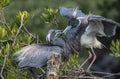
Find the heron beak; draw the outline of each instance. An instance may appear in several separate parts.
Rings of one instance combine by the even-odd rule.
[[[55,30],[55,34],[56,32],[55,37],[59,37],[63,34],[62,30]]]
[[[73,27],[70,25],[68,26],[67,26],[63,32],[63,34],[65,34]]]
[[[55,33],[61,33],[63,31],[61,30],[55,30]]]

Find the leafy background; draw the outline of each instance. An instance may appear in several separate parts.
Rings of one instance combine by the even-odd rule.
[[[105,0],[90,0],[92,1],[88,0],[73,0],[75,1],[71,0],[45,0],[47,1],[41,0],[36,0],[38,1],[30,0],[11,0],[10,4],[7,8],[6,6],[5,13],[7,18],[10,22],[14,23],[14,19],[13,17],[17,14],[15,13],[19,11],[23,11],[25,10],[29,12],[30,16],[29,23],[27,23],[26,27],[29,28],[29,31],[40,35],[42,41],[45,37],[46,33],[48,30],[48,29],[53,28],[63,29],[64,28],[66,23],[67,23],[66,19],[60,16],[58,12],[57,16],[58,24],[59,27],[55,26],[57,25],[53,25],[50,23],[45,23],[44,20],[41,19],[41,15],[44,11],[44,8],[50,8],[57,9],[60,7],[58,6],[72,7],[76,8],[77,7],[87,14],[91,13],[103,15],[104,16],[115,20],[119,22],[120,20],[120,15],[119,17],[120,12],[119,9],[119,5],[120,1],[118,0],[109,0],[111,1]]]
[[[104,16],[105,17],[113,19],[118,22],[120,22],[120,10],[119,8],[120,0],[10,0],[12,1],[6,0],[0,0],[0,43],[0,77],[3,79],[29,79],[30,74],[28,71],[20,70],[18,69],[16,64],[13,59],[13,54],[22,47],[29,44],[36,43],[41,43],[45,42],[45,37],[48,30],[52,28],[53,29],[64,29],[66,26],[68,19],[61,17],[58,10],[59,6],[71,7],[80,9],[85,13],[87,14],[92,13]],[[113,49],[113,52],[116,52],[117,48],[119,51],[119,46],[117,47],[115,47],[116,42],[115,44],[113,41],[113,47],[110,48]],[[24,13],[23,24],[25,24],[21,26],[21,17]],[[75,61],[74,58],[75,60],[77,56],[73,56],[73,58],[72,60],[71,58],[70,64],[73,63],[72,61]],[[119,42],[117,44],[120,45]],[[69,67],[67,68],[72,68],[70,67],[68,66]],[[67,65],[69,65],[69,63],[67,64]],[[19,31],[20,29],[20,33]]]

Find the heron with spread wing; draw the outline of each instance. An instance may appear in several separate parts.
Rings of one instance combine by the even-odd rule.
[[[88,71],[95,60],[96,59],[96,55],[93,49],[93,48],[97,48],[102,49],[104,47],[105,47],[101,42],[97,40],[97,36],[100,37],[110,37],[115,35],[116,29],[118,27],[120,27],[120,24],[119,23],[114,21],[110,19],[108,19],[98,15],[91,15],[93,14],[86,15],[80,10],[75,9],[71,8],[60,7],[60,9],[59,7],[60,13],[61,15],[66,17],[70,19],[66,28],[66,29],[62,32],[66,34],[69,30],[74,28],[78,28],[78,31],[76,31],[76,35],[77,34],[81,35],[80,40],[80,45],[83,47],[92,49],[91,50],[92,55],[93,53],[93,59],[87,70]],[[89,58],[85,59],[87,60],[80,66],[83,66]]]

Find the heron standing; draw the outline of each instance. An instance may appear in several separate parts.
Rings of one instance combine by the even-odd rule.
[[[75,28],[76,28],[79,30],[75,32],[77,33],[75,34],[79,34],[81,36],[80,39],[80,44],[81,46],[86,48],[90,48],[92,52],[91,52],[93,55],[93,59],[91,63],[88,67],[87,71],[89,71],[89,70],[96,58],[96,55],[93,49],[93,48],[97,48],[102,49],[104,47],[105,47],[101,42],[97,40],[97,36],[100,37],[110,37],[115,35],[116,29],[118,27],[120,27],[120,24],[110,19],[108,19],[98,15],[94,15],[90,14],[91,15],[86,15],[80,10],[75,9],[71,8],[60,7],[60,9],[59,7],[61,15],[66,17],[70,19],[68,24],[66,28],[63,32],[65,33],[69,30]],[[83,65],[87,62],[85,60],[85,63]]]

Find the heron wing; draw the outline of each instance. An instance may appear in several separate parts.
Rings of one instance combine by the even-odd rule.
[[[58,54],[62,53],[62,49],[60,47],[56,46],[52,46],[39,44],[34,44],[32,45],[31,45],[24,47],[20,50],[17,52],[16,53],[17,56],[16,61],[18,61],[18,67],[21,68],[34,67],[38,68],[41,67],[46,64],[49,57],[54,53],[60,53]]]
[[[75,9],[73,8],[60,7],[59,8],[59,9],[61,16],[65,16],[65,17],[69,18],[73,17],[73,13]],[[77,17],[84,17],[85,15],[81,10],[77,10],[76,18]]]
[[[108,19],[98,15],[89,15],[88,18],[88,22],[89,24],[87,28],[86,27],[86,31],[93,33],[99,33],[100,35],[109,37],[115,35],[116,31],[116,28],[117,26],[120,27],[120,24],[110,19]]]

